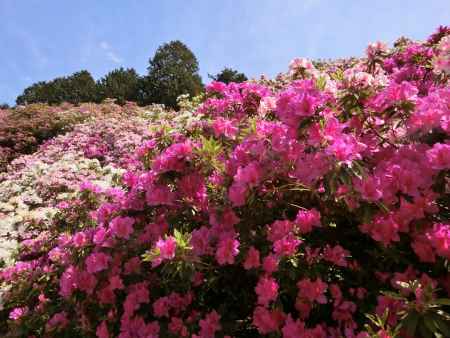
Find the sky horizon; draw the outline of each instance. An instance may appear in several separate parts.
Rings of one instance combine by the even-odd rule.
[[[39,81],[46,81],[85,69],[97,80],[115,68],[133,68],[141,75],[145,75],[149,60],[160,45],[171,40],[182,40],[197,57],[203,82],[209,83],[208,74],[215,74],[225,67],[230,67],[242,72],[249,77],[258,77],[262,74],[273,76],[287,69],[290,59],[301,56],[316,59],[362,56],[368,43],[380,40],[390,44],[402,35],[420,41],[434,32],[438,25],[450,25],[450,5],[445,0],[415,1],[392,1],[381,0],[368,2],[352,0],[345,1],[319,0],[251,0],[241,1],[175,0],[158,2],[99,0],[95,1],[81,0],[71,3],[53,0],[0,0],[0,95],[0,103],[15,104],[15,99],[27,87]]]

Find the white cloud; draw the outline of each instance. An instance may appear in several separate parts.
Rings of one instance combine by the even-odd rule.
[[[124,60],[118,56],[113,52],[112,51],[108,51],[106,54],[109,60],[110,59],[112,62],[116,63],[120,63]]]
[[[105,54],[107,58],[111,61],[115,63],[120,63],[124,60],[113,51],[111,46],[108,42],[104,41],[101,41],[99,45],[100,48],[105,51]]]
[[[109,50],[110,49],[110,45],[105,41],[101,41],[100,43],[100,47],[105,50]]]

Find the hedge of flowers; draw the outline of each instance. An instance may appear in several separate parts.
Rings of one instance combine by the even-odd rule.
[[[101,105],[89,104],[83,104],[79,107],[75,107],[70,104],[66,104],[59,106],[49,106],[42,104],[34,104],[26,106],[19,106],[13,109],[0,110],[0,172],[5,171],[9,163],[14,159],[24,154],[30,154],[37,150],[38,146],[45,141],[65,132],[69,131],[76,125],[86,120],[101,117],[105,115],[109,116],[129,114],[136,114],[139,109],[135,105],[131,104],[121,107],[110,102]]]
[[[148,127],[148,117],[143,115],[144,111],[137,110],[133,113],[108,115],[75,126],[73,131],[47,141],[34,154],[21,156],[9,164],[9,171],[0,175],[0,235],[3,239],[0,243],[0,257],[8,258],[8,251],[16,248],[16,241],[14,237],[23,236],[30,222],[39,222],[39,230],[42,230],[42,220],[46,223],[50,221],[58,203],[63,201],[78,191],[80,184],[86,181],[92,181],[104,187],[113,186],[125,168],[138,168],[142,163],[133,158],[134,149],[145,140]],[[104,106],[93,106],[95,111],[101,110]]]
[[[173,113],[159,113],[160,120],[152,122],[150,138],[138,147],[134,156],[142,161],[142,167],[131,165],[121,177],[121,188],[107,189],[85,182],[79,194],[63,203],[47,231],[23,242],[16,264],[1,270],[2,282],[8,290],[4,296],[3,333],[11,337],[191,337],[195,338],[230,337],[449,337],[450,275],[450,179],[450,94],[448,64],[448,27],[442,27],[424,43],[400,39],[392,49],[381,43],[370,44],[366,58],[321,65],[320,69],[306,59],[294,59],[288,72],[275,79],[236,84],[210,83],[199,107],[174,122]]]

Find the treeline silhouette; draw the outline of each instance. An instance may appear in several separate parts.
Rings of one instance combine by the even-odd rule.
[[[49,81],[40,81],[28,87],[16,99],[17,105],[36,103],[43,103],[54,105],[64,102],[75,104],[86,102],[100,102],[107,98],[115,99],[117,103],[122,104],[128,101],[136,102],[140,105],[147,105],[153,103],[163,104],[172,108],[177,108],[176,100],[179,95],[186,94],[193,96],[198,95],[203,89],[203,84],[199,72],[199,67],[197,59],[193,52],[181,41],[177,40],[161,45],[150,60],[146,75],[141,76],[132,68],[119,68],[113,70],[96,82],[92,76],[87,70],[82,70],[69,76],[59,77]],[[208,75],[211,79],[227,83],[232,82],[242,82],[248,80],[244,74],[230,68],[224,68],[221,72],[215,75]]]

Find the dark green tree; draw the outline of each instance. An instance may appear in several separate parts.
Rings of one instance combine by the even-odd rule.
[[[4,103],[0,104],[0,109],[9,109],[10,107],[8,103]]]
[[[154,103],[162,103],[169,107],[176,108],[177,106],[176,100],[179,95],[184,94],[189,94],[192,96],[198,95],[203,89],[203,85],[199,73],[198,61],[192,51],[184,44],[177,40],[164,44],[158,48],[153,58],[149,60],[148,75],[144,80],[141,86],[141,100],[143,104]]]
[[[94,101],[97,97],[97,86],[95,81],[89,72],[85,70],[83,70],[66,77],[60,77],[47,82],[43,81],[38,82],[30,86],[24,90],[23,94],[17,97],[16,102],[18,104],[44,103],[51,104],[59,104],[63,102],[69,102],[75,104]]]
[[[44,80],[39,82],[35,83],[25,89],[23,93],[17,97],[16,102],[19,105],[35,103],[40,102],[47,102],[48,98],[47,91],[48,85]]]
[[[222,71],[215,75],[208,75],[211,79],[215,81],[219,81],[227,84],[231,82],[234,82],[239,83],[247,81],[248,79],[244,73],[241,73],[236,70],[234,70],[231,68],[225,67]]]
[[[125,69],[121,67],[110,72],[97,82],[98,90],[99,100],[103,100],[107,98],[115,98],[119,104],[123,104],[127,101],[138,101],[139,80],[139,76],[135,70],[131,68],[129,69]]]
[[[95,81],[89,72],[85,70],[81,70],[83,71],[77,72],[66,78],[60,83],[64,100],[63,100],[74,104],[78,104],[84,102],[91,102],[96,100],[97,96],[97,86]],[[56,88],[56,91],[60,90],[60,88]]]

